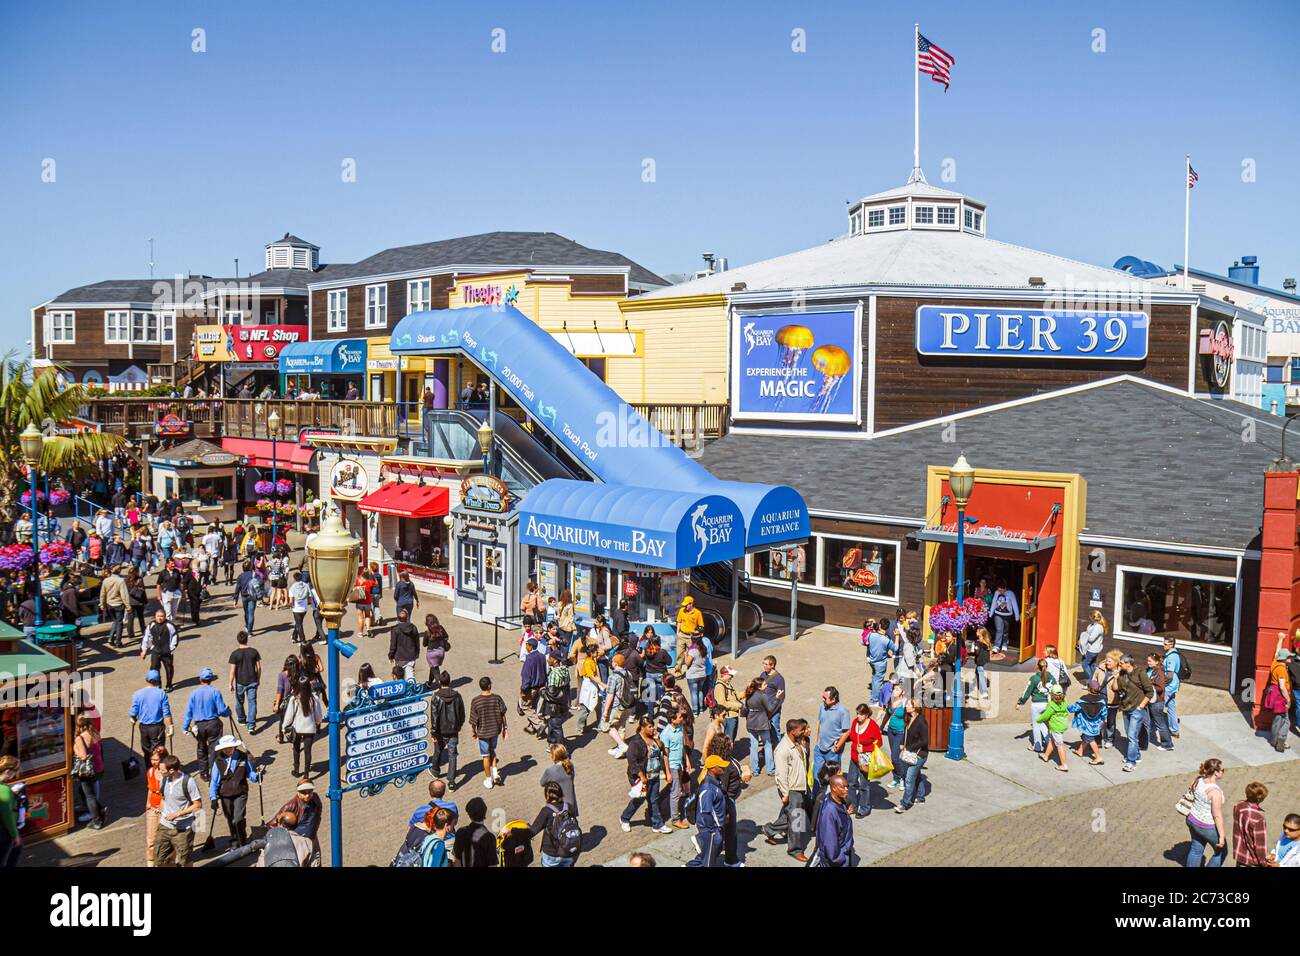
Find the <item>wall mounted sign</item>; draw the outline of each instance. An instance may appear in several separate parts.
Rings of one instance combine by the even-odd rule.
[[[363,464],[354,458],[340,457],[330,466],[329,479],[330,497],[351,500],[358,500],[367,494],[368,476]]]
[[[1220,319],[1212,329],[1204,329],[1199,332],[1198,353],[1207,360],[1207,374],[1212,384],[1221,389],[1226,389],[1230,379],[1234,349],[1230,327],[1226,321]]]
[[[199,362],[275,362],[284,346],[309,340],[309,328],[305,325],[204,325],[196,327],[194,335],[194,355]]]
[[[1141,361],[1148,356],[1149,317],[1144,312],[1065,310],[999,309],[976,306],[919,306],[916,311],[916,350],[920,355],[971,358],[1100,360]]]
[[[239,462],[241,456],[226,452],[210,452],[198,456],[196,460],[197,464],[209,467],[219,467],[232,465]]]
[[[166,438],[186,437],[192,434],[192,425],[189,421],[185,420],[174,414],[168,413],[155,421],[153,432],[155,437]]]
[[[858,315],[855,310],[827,312],[796,312],[776,314],[737,314],[733,328],[733,418],[830,422],[859,420],[861,347]]]
[[[492,306],[497,305],[515,305],[517,301],[519,292],[518,288],[513,284],[505,288],[496,284],[467,284],[461,287],[462,301],[464,305]]]
[[[462,507],[473,510],[494,513],[503,513],[509,510],[511,497],[508,486],[501,480],[489,475],[474,475],[464,479],[461,483]]]
[[[397,569],[399,573],[407,573],[412,579],[443,586],[450,586],[452,582],[449,570],[445,569],[431,568],[419,565],[415,565],[404,562],[397,562]]]

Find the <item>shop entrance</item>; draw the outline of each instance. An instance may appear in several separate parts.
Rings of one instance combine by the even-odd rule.
[[[1008,648],[1014,648],[1019,663],[1036,656],[1037,610],[1040,581],[1040,570],[1037,563],[994,555],[968,553],[965,558],[966,581],[963,594],[967,596],[980,596],[989,602],[998,586],[1003,585],[1015,595],[1019,612],[1019,620],[1012,620]],[[949,561],[948,600],[956,597],[955,557]],[[989,629],[993,632],[993,623],[990,617]]]

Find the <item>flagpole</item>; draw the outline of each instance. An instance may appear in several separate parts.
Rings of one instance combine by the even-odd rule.
[[[919,153],[919,71],[918,67],[919,33],[919,23],[914,23],[914,40],[912,46],[912,73],[914,80],[914,162],[911,181],[916,181],[920,170]]]
[[[1191,178],[1190,154],[1186,155],[1184,182],[1185,188],[1185,214],[1184,249],[1183,290],[1187,291],[1188,287],[1190,210],[1190,200]]]

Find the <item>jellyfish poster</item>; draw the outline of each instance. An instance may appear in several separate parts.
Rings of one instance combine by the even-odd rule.
[[[820,312],[789,312],[777,314],[742,314],[737,316],[734,343],[733,405],[736,418],[800,421],[859,421],[860,380],[859,317],[854,310]]]

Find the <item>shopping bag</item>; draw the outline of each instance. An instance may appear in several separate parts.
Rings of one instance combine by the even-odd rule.
[[[878,780],[891,773],[894,769],[891,759],[883,747],[877,744],[871,752],[869,760],[868,779],[872,781]]]

